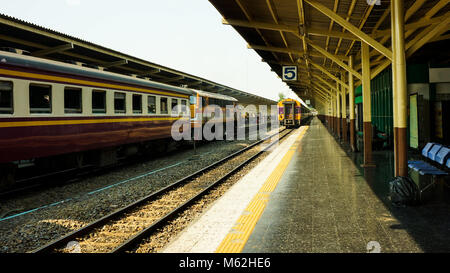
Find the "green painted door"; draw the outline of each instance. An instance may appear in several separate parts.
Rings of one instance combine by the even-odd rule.
[[[417,94],[415,94],[410,96],[410,114],[409,118],[410,138],[410,147],[418,149],[417,148],[419,147],[418,134],[418,127],[417,106]]]

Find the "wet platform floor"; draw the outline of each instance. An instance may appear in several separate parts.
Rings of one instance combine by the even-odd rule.
[[[378,167],[365,170],[359,166],[362,155],[345,152],[345,146],[341,146],[318,119],[314,118],[296,153],[271,196],[266,208],[242,252],[367,252],[369,242],[374,241],[381,247],[381,252],[450,252],[450,206],[447,202],[433,200],[421,206],[399,208],[391,205],[388,198],[388,182],[392,177],[393,156],[391,151],[374,152],[374,159]]]

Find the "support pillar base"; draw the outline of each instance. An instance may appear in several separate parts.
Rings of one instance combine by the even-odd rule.
[[[350,122],[350,146],[353,152],[357,151],[356,150],[356,145],[355,128],[355,119],[351,119]]]
[[[396,127],[398,128],[394,128],[394,136],[396,139],[395,141],[396,145],[396,149],[393,151],[396,153],[394,158],[396,162],[395,165],[396,170],[395,171],[396,176],[408,176],[407,151],[407,147],[406,128],[400,128]]]
[[[341,118],[339,117],[336,118],[337,124],[337,135],[338,139],[341,139]]]
[[[344,142],[348,142],[347,133],[348,131],[347,126],[347,122],[346,118],[342,118],[342,134],[343,140]]]
[[[363,124],[364,144],[364,166],[369,166],[374,165],[372,158],[372,126],[371,122],[364,122]]]

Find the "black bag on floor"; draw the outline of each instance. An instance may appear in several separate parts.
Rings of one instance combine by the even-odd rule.
[[[413,180],[408,177],[397,176],[395,179],[389,182],[390,198],[391,202],[395,205],[399,206],[410,205],[415,205],[419,203],[419,191],[418,187]]]

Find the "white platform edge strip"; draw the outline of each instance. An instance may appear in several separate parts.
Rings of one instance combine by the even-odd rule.
[[[237,182],[203,214],[200,218],[196,220],[183,231],[168,245],[160,252],[167,253],[213,253],[217,248],[225,237],[232,229],[236,222],[243,213],[248,204],[257,193],[270,175],[296,140],[305,127],[301,127],[278,146],[273,151],[245,176]]]

